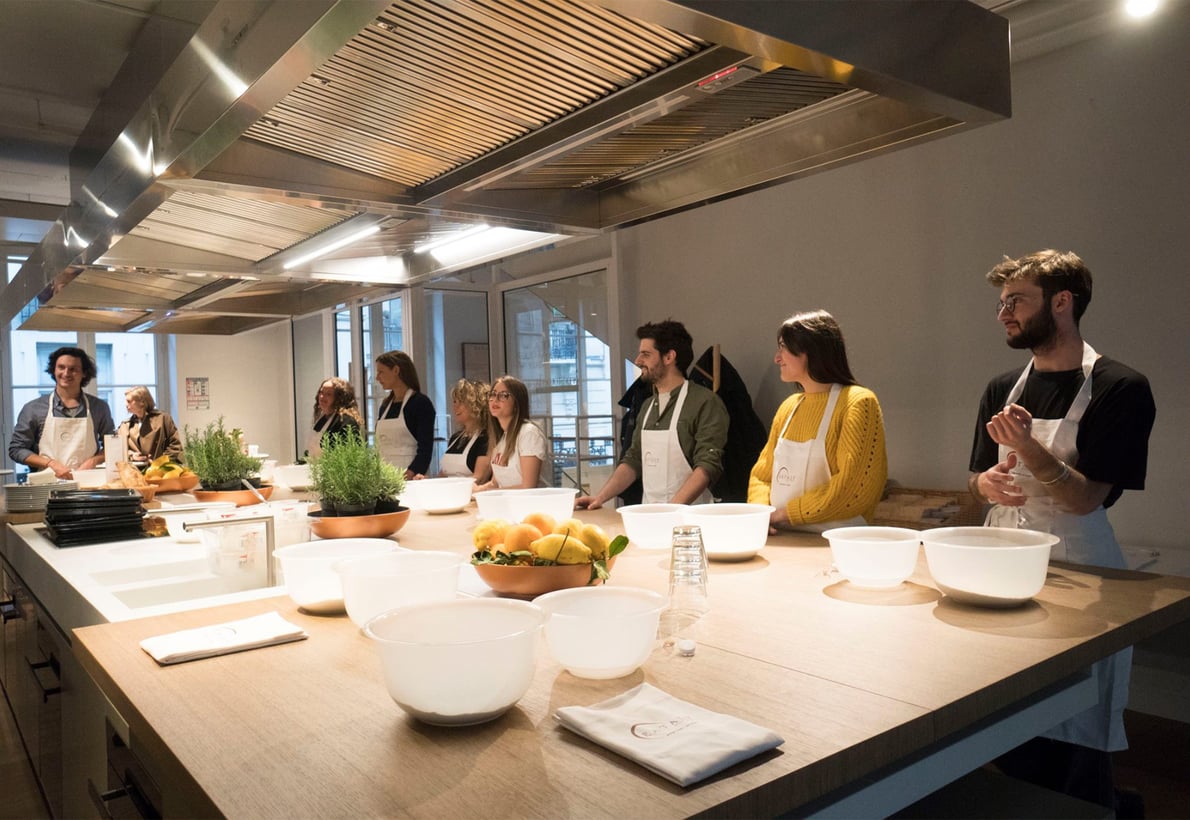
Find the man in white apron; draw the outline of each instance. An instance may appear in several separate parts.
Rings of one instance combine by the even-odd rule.
[[[1031,350],[1033,358],[1022,371],[1003,374],[990,382],[982,400],[971,462],[970,490],[992,506],[986,524],[1046,531],[1062,537],[1052,552],[1052,559],[1108,568],[1124,568],[1124,558],[1105,513],[1125,489],[1143,489],[1149,436],[1156,413],[1147,378],[1122,364],[1101,356],[1080,337],[1079,320],[1092,295],[1092,275],[1076,254],[1043,251],[1015,260],[1006,260],[987,274],[988,281],[1001,288],[997,315],[1005,329],[1010,348]],[[1041,784],[1111,807],[1110,752],[1127,748],[1121,713],[1126,707],[1131,649],[1096,664],[1101,702],[1043,734],[1047,740],[1034,741],[1006,756],[1001,768],[1017,776],[1051,768],[1054,776]],[[1056,758],[1066,759],[1067,766],[1053,766]]]
[[[90,469],[103,463],[102,436],[114,433],[115,429],[110,408],[102,399],[84,393],[83,389],[96,375],[96,365],[82,349],[74,347],[62,347],[50,354],[47,371],[55,380],[55,390],[29,402],[20,411],[8,452],[14,462],[26,464],[33,470],[51,469],[58,478],[69,479],[74,469]]]
[[[643,503],[706,503],[712,500],[709,489],[722,473],[722,454],[727,438],[729,419],[724,403],[711,391],[686,379],[685,374],[693,360],[693,340],[680,322],[667,321],[646,324],[636,330],[640,345],[635,363],[641,370],[641,379],[653,386],[653,396],[643,406],[630,446],[603,487],[594,495],[577,497],[575,506],[596,509],[628,488],[639,476],[643,481]]]

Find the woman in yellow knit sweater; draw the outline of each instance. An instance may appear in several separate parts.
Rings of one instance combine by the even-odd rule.
[[[774,419],[769,438],[750,475],[748,501],[776,506],[771,520],[772,526],[817,531],[846,524],[864,524],[882,497],[888,473],[882,413],[875,393],[857,384],[849,368],[842,332],[834,318],[823,310],[793,315],[781,326],[775,358],[783,382],[796,383],[803,389],[783,402]]]

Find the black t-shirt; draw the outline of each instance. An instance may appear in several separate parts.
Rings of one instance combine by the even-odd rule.
[[[1126,489],[1143,490],[1147,464],[1147,444],[1155,417],[1155,404],[1147,378],[1129,367],[1106,357],[1100,357],[1093,366],[1091,399],[1079,425],[1076,441],[1078,452],[1077,463],[1070,465],[1091,480],[1112,484],[1103,506],[1110,507]],[[1080,369],[1055,372],[1032,371],[1017,402],[1038,419],[1064,418],[1084,380]],[[999,462],[998,447],[987,433],[986,424],[994,414],[1003,409],[1009,393],[1022,373],[1023,367],[997,376],[990,381],[981,400],[969,467],[974,472],[983,472]]]
[[[481,431],[477,436],[474,444],[467,453],[466,463],[468,469],[474,473],[476,463],[479,457],[487,454],[487,431]],[[448,443],[445,454],[462,454],[466,448],[468,443],[471,439],[465,432],[460,430],[453,435]]]
[[[402,414],[402,401],[390,401],[392,397],[391,393],[382,401],[378,419],[392,419],[403,415],[404,423],[412,435],[417,445],[416,455],[407,468],[415,474],[425,474],[430,467],[433,453],[433,441],[436,417],[434,407],[429,397],[420,392],[411,392],[406,395],[407,406]]]

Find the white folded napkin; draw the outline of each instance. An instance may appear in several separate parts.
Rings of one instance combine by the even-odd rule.
[[[287,621],[274,611],[245,619],[151,637],[141,641],[139,645],[161,665],[178,663],[305,639],[309,636],[304,630]]]
[[[744,760],[782,744],[783,738],[769,730],[739,718],[711,711],[673,697],[647,683],[591,707],[560,707],[554,715],[566,728],[630,759],[682,786],[688,786]]]

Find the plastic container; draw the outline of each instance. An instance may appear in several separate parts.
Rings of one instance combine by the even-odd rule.
[[[344,559],[336,562],[333,567],[340,577],[347,614],[356,625],[362,627],[368,620],[388,610],[419,603],[453,599],[457,593],[460,567],[464,560],[460,555],[444,551],[399,550],[370,556]]]
[[[1057,536],[1044,532],[1022,529],[966,526],[942,528],[921,531],[929,571],[940,590],[957,601],[981,606],[1002,607],[1016,606],[1027,602],[1040,591],[1045,581],[1052,546],[1060,540]]]
[[[770,517],[775,508],[768,505],[737,503],[692,505],[685,512],[685,523],[700,526],[707,556],[710,560],[725,561],[743,561],[754,557],[765,545],[768,538]]]
[[[343,591],[339,575],[333,568],[337,561],[389,552],[398,549],[396,542],[386,539],[362,539],[330,539],[292,545],[276,550],[275,555],[280,564],[286,588],[291,599],[304,611],[315,614],[340,614],[344,612]]]
[[[446,514],[462,511],[470,502],[474,480],[469,477],[442,477],[417,480],[407,482],[401,497],[401,504],[416,510],[423,510],[432,514]]]
[[[516,523],[521,521],[529,514],[539,512],[548,514],[557,521],[563,521],[572,517],[577,489],[548,488],[530,489],[490,490],[475,494],[480,519],[501,519]]]
[[[689,506],[680,504],[638,504],[621,507],[616,511],[621,515],[626,535],[633,544],[642,549],[653,550],[669,549],[671,544],[673,528],[682,524]]]
[[[834,567],[854,586],[872,589],[897,587],[911,575],[916,567],[921,536],[920,532],[906,528],[874,526],[839,527],[825,531],[822,535],[829,540]]]
[[[546,613],[545,634],[547,645],[553,657],[573,675],[584,678],[601,679],[617,678],[630,674],[646,660],[655,647],[660,615],[666,604],[666,597],[654,591],[639,588],[602,586],[561,590],[538,597],[533,601]]]
[[[530,687],[536,668],[537,639],[545,613],[532,603],[505,599],[464,599],[415,605],[385,612],[366,622],[363,631],[377,645],[389,694],[404,711],[428,723],[440,725],[470,725],[490,721],[512,708]]]

